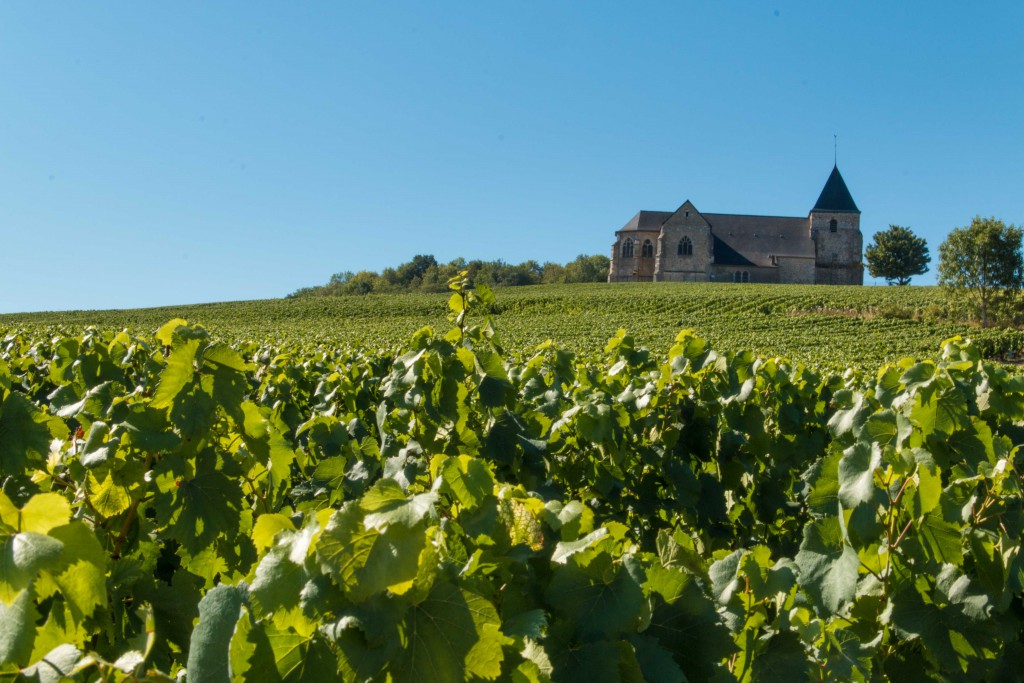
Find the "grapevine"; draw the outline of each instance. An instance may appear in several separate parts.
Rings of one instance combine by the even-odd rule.
[[[533,299],[500,299],[457,278],[448,299],[451,328],[418,328],[402,345],[294,341],[295,330],[256,336],[255,326],[230,339],[179,317],[150,332],[26,324],[0,340],[0,673],[32,680],[345,681],[745,681],[1016,680],[1024,645],[1021,460],[1024,377],[984,358],[977,344],[950,337],[932,357],[899,359],[872,371],[840,371],[736,348],[722,349],[691,329],[679,333],[658,353],[624,330],[591,352],[547,341],[511,351],[501,322],[511,308],[542,305]]]

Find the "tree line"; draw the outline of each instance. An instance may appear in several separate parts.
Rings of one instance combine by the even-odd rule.
[[[987,327],[991,321],[1016,325],[1024,321],[1024,252],[1022,248],[1023,229],[997,219],[976,216],[970,225],[953,229],[939,248],[938,283],[951,297],[963,299],[975,309],[982,327]],[[529,260],[518,264],[457,258],[447,263],[439,263],[433,255],[418,255],[408,262],[381,271],[338,272],[324,285],[302,288],[290,294],[288,298],[404,292],[445,292],[450,279],[466,270],[471,285],[508,286],[594,282],[606,282],[611,261],[605,255],[580,255],[566,264]],[[913,277],[927,272],[931,257],[926,242],[908,227],[890,225],[888,229],[875,234],[865,252],[866,265],[870,276],[884,279],[891,285],[908,285]]]
[[[977,310],[982,327],[987,327],[992,316],[1004,323],[1017,323],[1023,303],[1021,291],[1024,286],[1024,254],[1022,250],[1023,230],[1014,225],[1007,225],[1001,220],[976,216],[969,226],[954,228],[939,247],[938,282],[951,296],[965,299]],[[909,228],[891,224],[888,229],[875,234],[864,254],[870,276],[883,278],[891,285],[908,285],[912,277],[927,272],[930,255],[924,239],[915,235]]]
[[[603,255],[580,255],[564,265],[551,262],[540,263],[530,260],[517,264],[510,264],[501,260],[491,261],[456,259],[444,264],[438,262],[433,255],[416,255],[410,261],[393,268],[387,268],[379,273],[372,271],[347,271],[334,274],[326,285],[302,288],[290,294],[289,298],[312,296],[361,295],[373,293],[420,292],[448,292],[448,281],[465,270],[472,285],[483,284],[490,286],[514,286],[594,282],[606,282],[611,260]]]

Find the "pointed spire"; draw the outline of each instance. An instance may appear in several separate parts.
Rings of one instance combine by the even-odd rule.
[[[833,169],[812,211],[851,212],[860,213],[845,182],[842,177],[836,164]]]

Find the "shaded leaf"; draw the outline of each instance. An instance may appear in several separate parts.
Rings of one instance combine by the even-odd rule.
[[[797,682],[810,680],[810,666],[799,635],[792,631],[786,631],[772,635],[757,653],[752,664],[752,682],[756,683]]]
[[[60,420],[48,416],[34,406],[28,398],[19,392],[11,391],[0,405],[0,470],[9,475],[24,472],[30,462],[41,462],[49,451],[50,439],[67,434],[66,428]]]
[[[37,630],[36,623],[38,616],[35,607],[33,590],[27,589],[18,593],[14,600],[7,604],[0,602],[0,664],[13,663],[20,665],[28,664]]]
[[[704,592],[695,578],[681,571],[654,566],[647,569],[647,589],[651,594],[651,615],[650,624],[645,632],[671,654],[690,680],[707,680],[712,676],[715,663],[725,659],[735,651],[732,637],[716,610],[715,604]],[[637,649],[642,667],[645,660],[642,649]]]
[[[199,620],[191,637],[187,665],[189,680],[195,683],[230,683],[229,662],[229,648],[236,624],[239,621],[244,594],[239,587],[220,585],[208,591],[199,604]]]
[[[441,466],[442,486],[442,491],[450,493],[464,506],[471,509],[477,506],[486,498],[492,495],[495,482],[494,478],[486,464],[483,460],[465,455],[446,458]]]
[[[446,683],[465,680],[476,677],[492,681],[499,676],[503,659],[502,644],[507,640],[499,630],[500,624],[497,612],[492,605],[481,597],[447,583],[442,582],[435,585],[429,596],[421,603],[410,608],[402,624],[403,648],[391,666],[392,678],[398,683]]]
[[[643,591],[632,575],[620,565],[606,572],[598,579],[571,564],[557,567],[547,589],[547,599],[559,617],[572,624],[578,637],[585,640],[590,640],[616,636],[634,631],[644,603]]]

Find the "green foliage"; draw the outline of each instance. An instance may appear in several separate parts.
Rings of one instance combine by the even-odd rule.
[[[1021,475],[1024,378],[982,358],[976,345],[952,337],[934,359],[903,359],[869,374],[824,372],[784,359],[717,349],[690,330],[678,333],[665,354],[655,354],[622,330],[589,356],[545,342],[520,357],[506,352],[494,331],[494,294],[459,271],[448,284],[449,333],[421,329],[397,352],[322,343],[305,347],[268,338],[233,346],[178,318],[151,335],[104,332],[7,334],[0,345],[0,409],[10,406],[0,492],[0,675],[35,680],[260,681],[537,681],[1013,680],[1024,645],[1024,480]]]
[[[610,264],[610,259],[603,255],[593,255],[589,256],[581,254],[572,261],[566,264],[564,268],[564,279],[550,278],[544,278],[545,282],[557,283],[561,282],[570,283],[606,282],[609,274]]]
[[[808,523],[804,528],[804,538],[795,561],[800,570],[800,583],[812,600],[819,615],[830,615],[842,612],[842,608],[854,599],[859,576],[858,567],[859,561],[856,553],[845,541],[838,516],[830,516]]]
[[[968,323],[975,315],[967,300],[950,299],[940,287],[837,287],[700,283],[608,283],[505,288],[489,313],[506,358],[529,356],[538,345],[550,340],[565,350],[588,356],[604,349],[608,339],[627,323],[636,344],[656,349],[668,349],[681,327],[691,328],[718,351],[748,351],[764,357],[781,356],[823,370],[843,370],[852,366],[868,372],[906,356],[933,357],[943,340],[958,335],[971,338],[984,357],[1019,356],[1024,352],[1024,332],[1010,329],[980,329]],[[395,294],[367,297],[316,297],[124,311],[0,315],[0,327],[24,330],[34,335],[69,337],[54,353],[53,371],[63,376],[87,370],[73,365],[74,338],[86,324],[105,330],[136,330],[144,337],[173,317],[201,323],[217,336],[239,344],[272,345],[297,357],[319,354],[323,348],[349,347],[400,355],[410,348],[408,340],[422,328],[446,329],[450,291],[443,281],[444,294]],[[149,411],[133,418],[146,438],[167,439]],[[78,400],[96,400],[64,392],[55,400],[70,411]]]
[[[1014,293],[1024,285],[1024,254],[1022,250],[1022,230],[1012,224],[1007,226],[1000,220],[976,216],[969,226],[954,229],[940,246],[939,284],[956,294],[969,298],[980,310],[982,326],[987,328],[989,307],[1006,303]]]
[[[371,271],[345,272],[332,275],[327,285],[302,288],[290,294],[289,299],[316,296],[361,295],[373,293],[418,292],[444,292],[446,283],[464,271],[470,284],[505,287],[546,284],[598,282],[607,282],[610,259],[604,255],[580,256],[564,265],[547,262],[542,265],[533,260],[514,265],[500,261],[467,261],[459,257],[446,264],[439,264],[432,255],[419,255],[395,268],[387,268],[379,274]]]
[[[189,679],[200,683],[229,683],[231,679],[228,655],[233,632],[240,615],[244,593],[239,588],[231,586],[218,586],[208,591],[198,605],[199,619],[190,641],[187,667]]]
[[[908,285],[912,277],[926,273],[930,259],[928,247],[924,239],[915,235],[909,228],[890,224],[889,229],[873,234],[872,243],[865,249],[865,259],[867,263],[868,271],[871,276],[884,278],[889,284]]]

